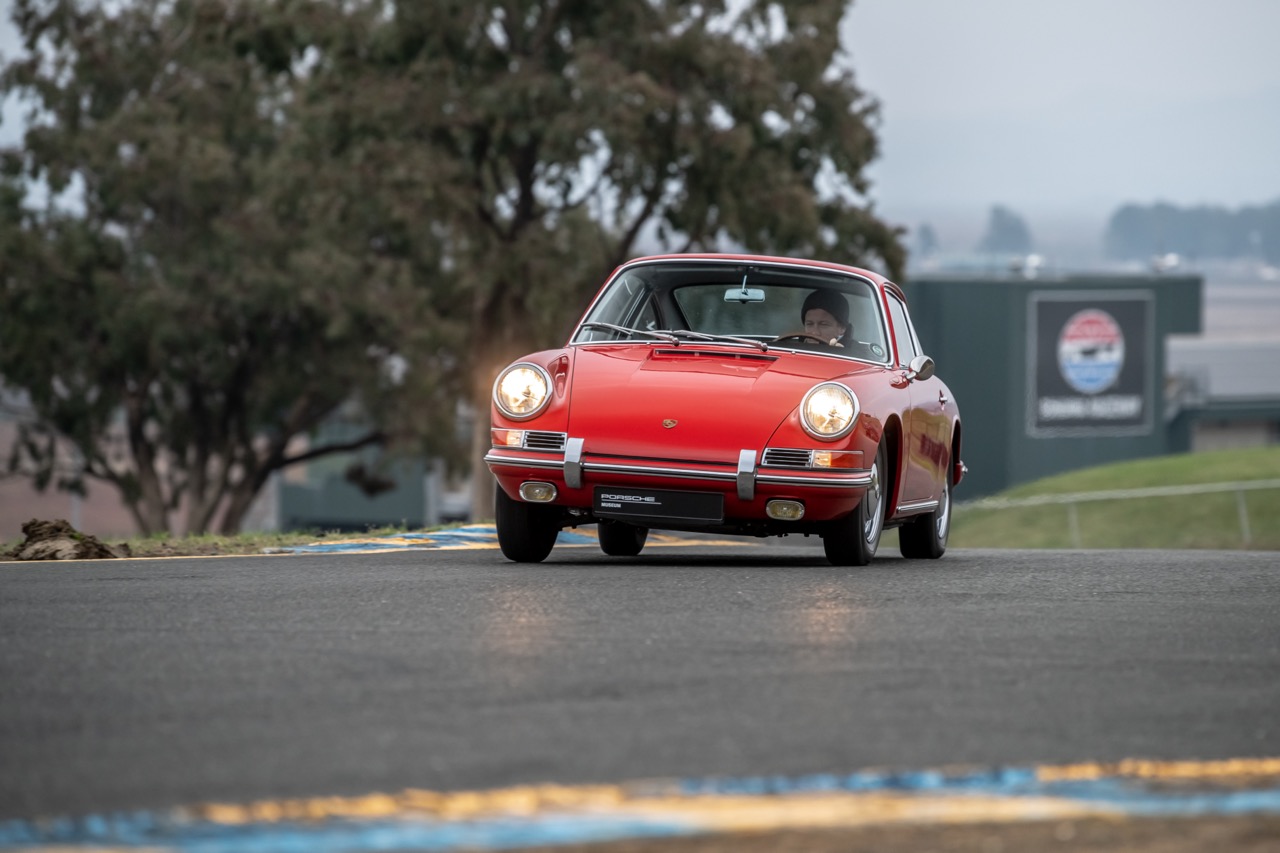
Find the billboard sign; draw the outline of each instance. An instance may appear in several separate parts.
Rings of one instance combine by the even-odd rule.
[[[1153,294],[1147,291],[1080,290],[1032,292],[1029,301],[1028,336],[1028,433],[1033,436],[1063,436],[1138,435],[1152,433],[1154,416]]]

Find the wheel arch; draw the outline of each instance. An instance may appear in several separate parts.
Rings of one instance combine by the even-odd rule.
[[[951,443],[951,453],[949,464],[951,469],[949,473],[952,478],[952,486],[959,485],[966,469],[963,464],[961,452],[962,448],[962,435],[963,429],[958,417],[953,424]]]
[[[899,499],[898,490],[901,479],[900,474],[906,463],[902,455],[905,449],[903,445],[901,419],[895,414],[888,417],[884,425],[883,440],[886,446],[886,458],[891,461],[887,471],[881,473],[889,480],[884,497],[887,502],[886,519],[892,518],[896,511]]]

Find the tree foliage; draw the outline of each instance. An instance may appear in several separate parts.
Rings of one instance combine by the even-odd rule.
[[[0,330],[0,373],[7,384],[26,391],[35,415],[11,455],[11,465],[47,482],[53,475],[58,439],[76,449],[83,465],[61,478],[72,488],[83,475],[115,485],[144,532],[168,530],[181,510],[187,530],[233,529],[271,472],[337,448],[294,445],[357,393],[376,411],[376,390],[386,382],[386,358],[400,347],[393,308],[415,292],[406,276],[379,274],[377,251],[345,251],[326,242],[346,214],[348,186],[325,194],[323,178],[293,156],[304,143],[283,115],[293,94],[295,55],[280,35],[288,9],[215,2],[138,2],[114,12],[67,2],[20,1],[14,11],[29,54],[5,71],[5,89],[27,93],[34,108],[23,151],[7,154]],[[34,210],[21,202],[42,181],[51,200]],[[381,439],[380,428],[346,444],[348,448]]]
[[[146,529],[161,529],[180,503],[200,530],[221,500],[224,527],[232,527],[266,476],[298,458],[288,448],[353,398],[374,424],[367,441],[394,435],[419,446],[447,434],[457,393],[469,394],[477,415],[474,460],[487,444],[488,393],[496,370],[521,352],[555,343],[609,270],[641,250],[743,249],[871,264],[898,275],[905,260],[899,231],[876,218],[863,170],[877,154],[875,102],[858,89],[837,41],[845,0],[788,3],[571,0],[316,2],[309,0],[139,0],[105,7],[73,0],[18,0],[13,13],[30,54],[5,69],[3,91],[25,93],[36,109],[23,152],[10,152],[5,186],[0,376],[29,393],[38,418],[18,456],[38,469],[53,436],[75,443],[86,459],[86,474],[117,484]],[[81,209],[29,205],[34,180],[79,196]],[[477,489],[476,512],[488,515],[491,491]]]
[[[1144,206],[1133,204],[1123,205],[1109,219],[1104,238],[1107,256],[1112,258],[1145,260],[1153,256],[1174,253],[1193,258],[1259,259],[1273,265],[1280,265],[1280,200],[1267,205],[1242,207],[1236,210],[1211,206],[1180,207],[1165,203]]]
[[[1008,208],[998,205],[991,207],[986,231],[977,247],[978,251],[996,253],[1024,254],[1032,250],[1033,242],[1030,230],[1025,221],[1020,215]]]

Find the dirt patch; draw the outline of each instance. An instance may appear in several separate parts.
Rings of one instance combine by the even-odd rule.
[[[3,556],[9,559],[26,561],[100,559],[130,557],[131,553],[128,545],[109,546],[93,536],[79,532],[67,520],[59,519],[50,521],[33,519],[22,526],[24,541]]]

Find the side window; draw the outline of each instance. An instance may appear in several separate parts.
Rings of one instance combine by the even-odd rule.
[[[889,312],[898,349],[899,364],[904,366],[910,363],[920,352],[914,331],[910,324],[905,305],[895,296],[889,293],[888,298]]]

